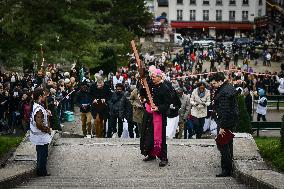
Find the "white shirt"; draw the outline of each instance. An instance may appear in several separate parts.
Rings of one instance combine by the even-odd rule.
[[[44,107],[39,104],[35,103],[34,102],[32,113],[30,119],[30,138],[31,142],[35,145],[41,145],[48,144],[50,143],[52,138],[50,134],[43,132],[36,127],[36,123],[34,119],[34,117],[38,111],[42,111],[42,112],[44,116],[44,126],[47,127],[48,127],[47,111],[44,108]]]
[[[116,84],[121,83],[123,83],[123,78],[121,75],[117,80],[117,78],[115,75],[113,78],[113,85],[115,90]]]

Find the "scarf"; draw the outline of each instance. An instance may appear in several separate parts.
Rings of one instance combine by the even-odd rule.
[[[151,155],[152,156],[157,157],[155,156],[160,157],[162,148],[162,115],[155,112],[151,111],[151,107],[147,102],[146,105],[146,111],[149,113],[153,114],[153,118],[154,134],[154,146],[150,153]]]

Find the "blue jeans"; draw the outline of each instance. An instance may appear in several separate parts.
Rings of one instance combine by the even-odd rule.
[[[46,176],[47,174],[47,168],[46,168],[48,153],[48,144],[44,144],[46,145],[36,145],[37,157],[37,168],[36,172],[38,176]]]

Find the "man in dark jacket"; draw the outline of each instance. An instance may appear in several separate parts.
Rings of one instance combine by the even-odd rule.
[[[134,126],[133,119],[133,111],[132,106],[130,101],[126,95],[126,94],[121,98],[119,106],[119,118],[122,120],[126,119],[128,124],[129,137],[132,138],[134,138],[134,134],[133,130]]]
[[[77,104],[80,108],[82,125],[82,128],[84,136],[89,135],[91,135],[91,122],[92,118],[91,111],[91,104],[92,102],[89,93],[88,89],[89,91],[88,84],[84,82],[81,85],[81,90],[78,92],[77,97]],[[87,129],[86,127],[87,125]]]
[[[245,101],[246,109],[249,115],[250,119],[250,121],[254,120],[252,118],[252,97],[248,88],[245,88],[243,92],[245,97]]]
[[[90,96],[92,100],[92,114],[95,121],[95,129],[96,137],[101,138],[105,136],[104,127],[106,121],[108,117],[108,114],[107,103],[109,99],[111,94],[110,87],[104,83],[103,78],[99,78],[96,83],[92,84],[90,88]]]
[[[119,110],[121,102],[121,100],[124,96],[124,88],[123,84],[119,83],[117,84],[116,85],[116,91],[112,94],[110,99],[108,102],[110,118],[109,120],[108,127],[107,137],[109,138],[114,137],[121,137],[123,130],[123,121],[120,117],[119,119]],[[118,134],[117,132],[117,128],[116,126],[118,120]]]
[[[216,114],[216,118],[218,133],[220,135],[223,137],[235,127],[238,120],[239,114],[237,100],[237,92],[235,88],[225,80],[223,73],[217,73],[211,78],[213,87],[217,89],[215,93],[213,104],[214,109]],[[226,177],[231,175],[232,171],[233,146],[233,138],[227,144],[221,145],[217,143],[217,146],[221,154],[221,164],[222,172],[215,176],[220,177]]]

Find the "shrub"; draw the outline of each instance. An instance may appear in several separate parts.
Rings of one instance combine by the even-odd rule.
[[[283,114],[282,120],[280,133],[281,135],[280,141],[280,145],[282,150],[284,149],[284,116]]]
[[[235,130],[237,132],[243,132],[250,133],[252,132],[252,128],[249,115],[246,108],[245,101],[245,97],[242,95],[238,95],[237,99],[238,103],[239,113],[239,121]]]

